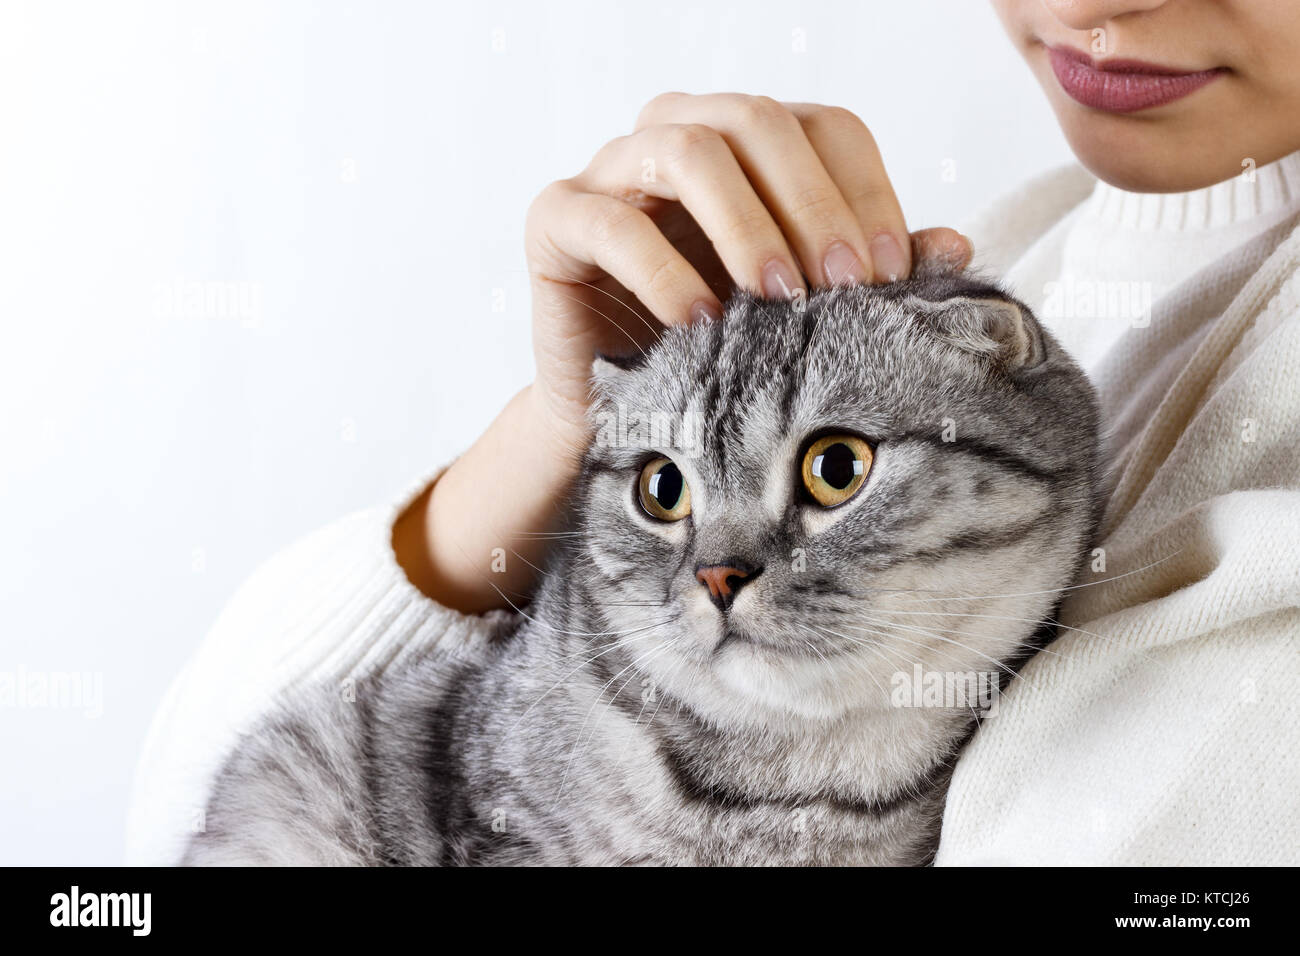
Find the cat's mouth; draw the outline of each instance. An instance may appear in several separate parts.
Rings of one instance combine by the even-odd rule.
[[[777,642],[749,632],[728,623],[724,628],[720,638],[714,647],[713,652],[714,656],[721,654],[726,648],[744,646],[770,653],[784,651],[785,647]]]
[[[714,648],[713,654],[716,656],[729,646],[745,644],[753,646],[767,646],[750,635],[728,624],[724,629],[720,638]]]

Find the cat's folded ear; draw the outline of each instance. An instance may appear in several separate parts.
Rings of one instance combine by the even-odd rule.
[[[590,385],[594,405],[605,403],[615,404],[619,402],[628,373],[644,363],[643,355],[620,357],[601,354],[597,353],[592,363]]]
[[[1040,364],[1046,356],[1042,331],[1036,319],[1028,309],[1009,299],[958,296],[937,302],[914,297],[909,303],[929,330],[963,351],[997,360],[1010,370],[1028,369]]]

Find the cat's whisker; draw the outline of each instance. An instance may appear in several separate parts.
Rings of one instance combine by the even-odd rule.
[[[613,632],[609,631],[589,632],[565,630],[529,614],[512,601],[503,589],[484,575],[485,580],[517,614],[530,622],[546,628],[554,633],[570,636],[587,637],[608,636],[635,633],[643,628],[639,628],[624,632]]]
[[[622,685],[610,697],[601,716],[593,727],[593,738],[596,729],[614,702],[634,678],[643,673],[638,667],[662,651],[669,649],[674,644],[674,639],[670,637],[667,641],[634,659],[620,671],[614,675],[599,689],[593,708],[600,703],[609,687],[625,672],[632,671]],[[578,738],[581,740],[581,730]]]
[[[619,647],[633,643],[643,638],[636,638],[631,641],[615,641],[603,646],[598,653],[583,661],[564,675],[544,692],[523,711],[512,725],[511,730],[517,729],[532,710],[548,697],[551,693],[567,683],[571,678],[600,657]],[[588,652],[591,648],[587,648],[577,654],[566,655],[557,661],[566,663]]]
[[[680,693],[674,696],[676,711],[677,715],[680,716],[684,698],[686,694],[693,690],[698,683],[700,678],[699,670],[696,670],[692,675],[685,686]],[[668,696],[665,694],[660,694],[659,699],[654,712],[650,716],[649,723],[652,724],[657,717],[664,700]]]
[[[641,707],[638,712],[633,722],[634,726],[641,727],[641,719],[649,702],[643,694]],[[625,741],[616,758],[621,765],[628,746],[630,742],[630,739]],[[624,683],[615,694],[615,697],[623,692],[631,681],[636,675],[632,674]],[[657,706],[655,712],[651,717],[651,723],[658,712]],[[652,696],[658,696],[656,691]]]
[[[804,638],[804,642],[809,649],[825,663],[829,666],[830,662],[822,652],[810,641]]]
[[[604,318],[624,335],[641,354],[646,354],[643,346],[617,321],[590,303],[560,291],[559,295],[587,308]]]
[[[869,623],[879,626],[894,628],[901,628],[918,633],[957,646],[986,660],[1003,670],[1014,679],[1020,679],[1030,686],[1035,686],[1015,670],[1004,663],[963,643],[915,626],[903,625],[893,622],[884,622],[868,619]],[[909,640],[894,633],[873,631],[871,632],[931,650],[937,650],[919,642]],[[860,628],[849,625],[844,625],[851,630],[871,630],[868,628]]]
[[[1035,654],[1040,653],[1061,656],[1058,652],[1053,651],[1049,648],[1030,641],[1009,641],[1013,647],[1019,647],[1034,651]],[[923,629],[913,626],[910,630],[919,630],[928,635],[933,636],[940,634],[963,635],[963,631],[951,628],[931,628]],[[900,626],[897,622],[872,620],[883,627]],[[939,648],[931,648],[935,653],[943,653]],[[946,654],[951,659],[962,660],[950,654]]]
[[[1035,642],[1025,641],[1010,641],[1012,646],[1024,648],[1033,652],[1029,657],[1042,654],[1064,658],[1068,656],[1047,646],[1042,646]],[[929,633],[963,634],[958,630],[947,628],[935,628],[926,631]],[[1147,661],[1162,667],[1166,666],[1146,655],[1142,655]],[[884,626],[891,626],[892,622],[877,622]],[[1015,618],[1007,618],[1016,621],[1022,620]],[[1057,623],[1044,621],[1038,623]],[[1104,634],[1095,636],[1105,638]],[[1083,632],[1091,634],[1093,632]]]
[[[620,642],[626,646],[653,637],[653,629],[648,629],[644,634],[636,634],[630,637],[622,636],[616,637],[611,641],[598,645],[601,649],[615,646]],[[569,661],[575,660],[589,653],[595,649],[596,637],[581,642],[582,646],[578,651],[562,655],[556,658],[557,662],[567,663]]]
[[[857,597],[864,597],[874,593],[901,593],[905,594],[924,593],[935,594],[946,593],[937,588],[901,588],[866,585],[863,589],[845,592],[850,596]]]
[[[1145,566],[1100,580],[1048,589],[1025,592],[1015,592],[995,594],[977,594],[953,593],[947,596],[930,599],[922,599],[912,602],[914,604],[953,600],[970,600],[979,601],[1003,598],[1026,597],[1048,594],[1056,594],[1105,584],[1147,571],[1181,554],[1184,549],[1180,549]],[[860,596],[867,596],[867,591]]]
[[[934,617],[960,617],[996,620],[1043,625],[1049,624],[1055,627],[1122,645],[1124,642],[1120,639],[1078,627],[1065,624],[1050,618],[1041,619],[1023,618],[1005,615],[981,614],[970,612],[943,612],[926,610],[922,611],[904,610],[872,607],[872,614],[883,614]],[[1146,661],[1165,669],[1166,665],[1152,657],[1139,651],[1138,655]],[[1066,656],[1047,647],[1041,647],[1038,652],[1060,656]],[[1032,642],[1014,642],[1027,647],[1037,647]]]
[[[907,654],[900,648],[894,647],[892,650],[902,656],[904,660],[917,666],[924,668],[924,663],[918,658]],[[968,703],[967,706],[976,725],[980,724],[980,716],[973,705]],[[875,645],[868,642],[862,641],[861,643],[869,649],[874,649]],[[847,635],[840,635],[851,641],[855,640]],[[887,659],[886,662],[889,666],[897,666]],[[892,699],[887,695],[887,699]]]
[[[876,686],[886,700],[890,699],[888,694],[872,672],[869,667],[862,667],[861,670]],[[831,631],[832,636],[843,637],[848,640],[866,647],[870,650],[874,650],[867,641],[858,641],[851,637],[844,635],[838,635]],[[896,666],[887,659],[881,656],[887,666]],[[814,625],[821,631],[821,626]]]
[[[538,573],[540,577],[543,573],[543,569],[529,561],[513,548],[507,548],[511,553],[515,555],[518,559]]]
[[[899,666],[890,655],[896,655],[906,663],[915,664],[922,663],[920,658],[909,654],[901,648],[870,641],[839,633],[827,628],[826,630],[835,636],[850,641],[876,653],[888,666],[895,667]]]
[[[897,647],[893,647],[892,650],[908,662],[923,668],[925,664],[918,658],[907,654]],[[847,635],[836,635],[873,650],[878,646],[873,643],[859,640]],[[980,717],[973,705],[968,703],[967,708],[976,724],[980,724]],[[898,666],[887,658],[884,658],[887,665],[893,667]],[[886,699],[892,700],[891,696],[886,693]]]
[[[516,612],[529,621],[547,629],[554,633],[567,636],[580,637],[624,636],[644,630],[646,626],[639,627],[624,631],[614,631],[608,630],[589,632],[564,629],[528,614],[515,607]],[[671,619],[667,619],[659,624],[668,623]]]
[[[625,672],[636,667],[672,646],[673,641],[669,640],[636,657],[598,689],[595,700],[590,707],[576,736],[557,791],[556,802],[563,796],[569,774],[579,749],[583,744],[583,736],[592,714],[601,703],[606,690]],[[593,739],[601,722],[616,698],[617,692],[610,700],[593,726],[591,737]]]
[[[655,318],[648,318],[625,301],[607,291],[591,283],[577,280],[582,285],[607,297],[633,314],[651,334],[656,336],[661,335],[665,327]]]
[[[815,636],[822,637],[828,636],[847,641],[853,644],[870,650],[885,662],[887,666],[893,667],[898,666],[883,653],[884,649],[867,641],[837,632],[827,626],[819,624],[813,624]],[[850,655],[845,660],[849,666],[856,668],[866,674],[874,680],[874,676],[866,662]],[[884,690],[877,682],[877,687]],[[799,625],[807,630],[807,626]]]
[[[511,730],[516,729],[528,714],[552,692],[564,684],[573,676],[605,654],[627,642],[617,640],[612,642],[603,650],[589,658],[567,673],[548,689],[522,713],[512,726]],[[637,631],[648,631],[671,623],[671,619],[643,628],[637,629]]]
[[[649,320],[640,312],[628,303],[612,293],[593,284],[582,280],[574,279],[566,279],[565,284],[578,284],[604,295],[612,300],[618,305],[628,310],[642,322],[648,330],[657,335],[662,330],[662,324],[656,320]],[[527,270],[511,270],[526,272],[531,278],[535,278],[537,274]],[[652,322],[661,326],[657,330]]]
[[[928,648],[922,644],[904,639],[898,638],[908,644],[921,647],[941,655],[947,659],[964,663],[964,658],[959,657],[951,651],[946,651],[940,648]],[[891,647],[889,649],[900,655],[910,663],[924,665],[923,661],[918,657],[906,654],[901,648]],[[873,630],[869,628],[860,628],[865,632],[871,633],[892,640],[898,636],[882,631]],[[880,647],[883,651],[886,646],[872,642],[860,641],[865,647],[872,648]],[[837,632],[831,631],[835,635],[851,641],[856,640],[849,635],[844,635]],[[886,661],[893,666],[892,662]]]
[[[607,607],[665,607],[676,602],[671,601],[610,601],[588,600],[576,600],[569,598],[563,599],[548,599],[547,603],[562,607],[600,608]]]

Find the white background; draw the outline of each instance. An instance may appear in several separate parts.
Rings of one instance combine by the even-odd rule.
[[[388,497],[468,443],[532,373],[521,226],[530,198],[549,181],[576,173],[604,141],[628,131],[641,105],[660,90],[736,90],[849,106],[873,127],[912,227],[953,224],[1028,176],[1070,158],[1045,102],[985,3],[963,0],[774,3],[224,3],[4,4],[0,23],[0,673],[87,672],[103,682],[102,710],[0,707],[0,863],[116,864],[134,763],[154,706],[233,590],[265,557],[314,527]],[[196,284],[241,291],[228,310],[195,310],[170,292]]]

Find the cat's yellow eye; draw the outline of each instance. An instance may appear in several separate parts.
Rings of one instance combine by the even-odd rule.
[[[802,480],[807,491],[817,503],[825,507],[832,507],[846,501],[856,493],[865,481],[873,459],[872,449],[863,439],[850,435],[835,434],[822,437],[813,442],[806,451],[801,466]]]
[[[641,471],[638,482],[639,501],[646,512],[657,519],[672,522],[685,518],[691,511],[690,489],[678,467],[669,458],[659,457],[646,464]]]

